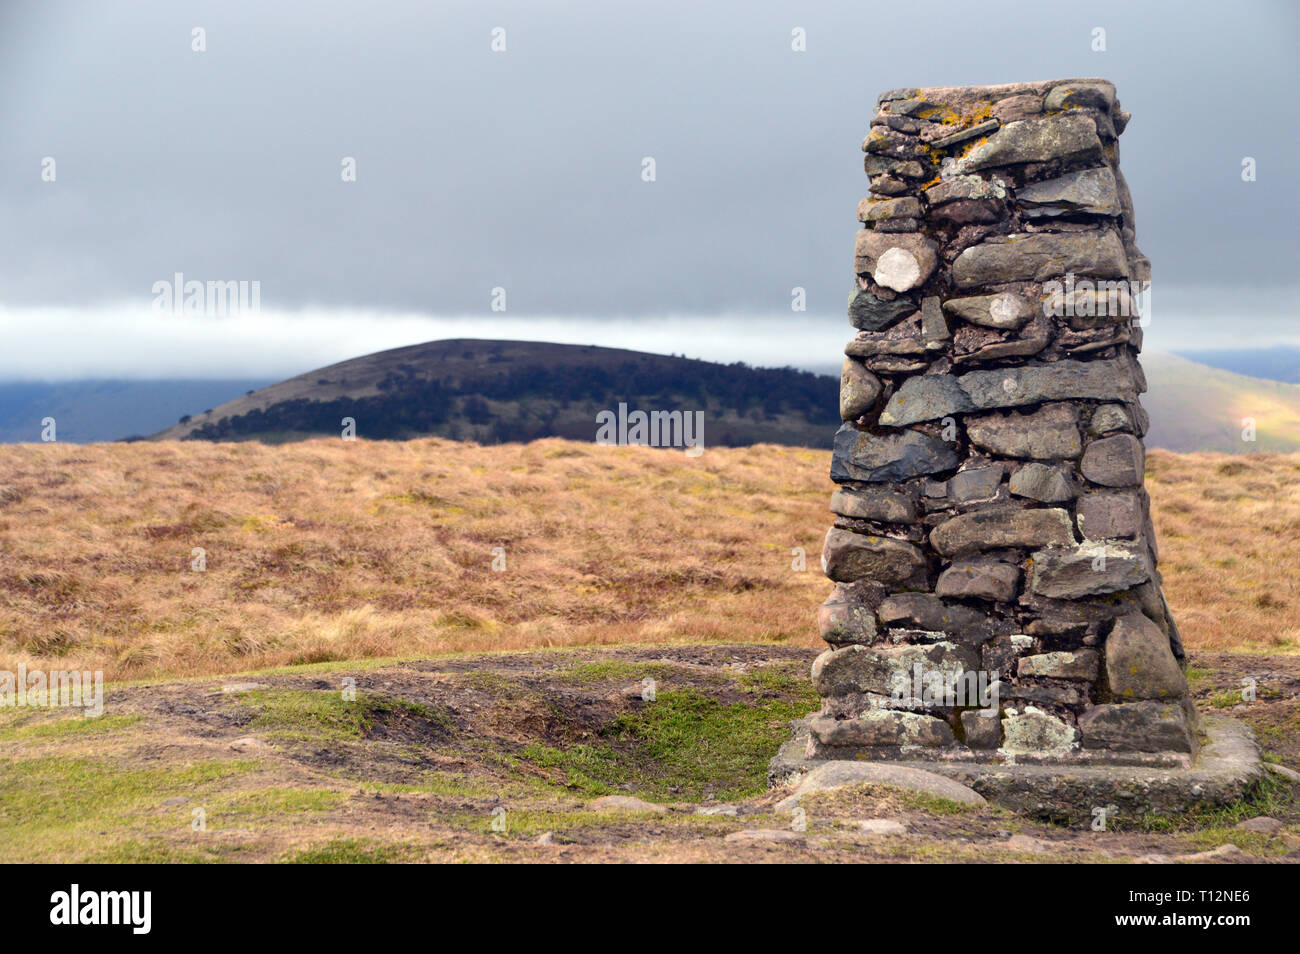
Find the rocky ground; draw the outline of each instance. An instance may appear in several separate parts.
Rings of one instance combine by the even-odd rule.
[[[618,861],[1083,862],[1159,860],[1289,862],[1300,859],[1300,814],[1293,783],[1277,774],[1254,801],[1223,812],[1112,820],[1107,831],[1092,831],[1088,819],[1056,826],[922,792],[871,784],[803,796],[800,815],[776,805],[791,791],[766,787],[766,762],[788,734],[788,723],[817,705],[807,676],[813,649],[751,644],[584,649],[307,666],[234,677],[110,686],[101,718],[37,709],[0,709],[0,859],[7,861]],[[1253,727],[1271,763],[1300,768],[1300,657],[1194,653],[1189,681],[1201,709],[1230,711]],[[1242,703],[1240,690],[1245,678],[1257,681],[1256,701]]]

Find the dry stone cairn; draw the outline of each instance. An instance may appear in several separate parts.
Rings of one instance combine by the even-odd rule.
[[[1129,121],[1107,80],[1077,79],[1004,86],[900,89],[883,94],[863,146],[871,193],[859,205],[853,292],[847,311],[857,334],[847,345],[832,466],[834,523],[824,542],[823,570],[836,585],[819,613],[820,634],[829,645],[812,670],[824,706],[811,720],[807,758],[1188,765],[1198,747],[1196,713],[1188,698],[1182,642],[1162,592],[1144,477],[1141,341],[1137,304],[1149,278],[1149,262],[1136,248],[1132,201],[1119,165],[1118,138]]]

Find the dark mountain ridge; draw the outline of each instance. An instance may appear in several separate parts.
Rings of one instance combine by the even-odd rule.
[[[791,368],[769,369],[592,346],[456,338],[384,351],[315,370],[248,394],[206,412],[182,418],[179,423],[155,435],[153,439],[287,441],[341,433],[345,417],[354,420],[357,437],[395,440],[431,435],[491,444],[547,437],[595,440],[598,412],[626,410],[704,412],[706,425],[704,444],[741,445],[763,442],[826,448],[838,424],[838,380]]]

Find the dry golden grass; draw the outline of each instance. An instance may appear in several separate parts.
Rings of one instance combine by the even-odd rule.
[[[1180,454],[1153,450],[1147,457],[1147,479],[1166,595],[1187,644],[1192,648],[1273,652],[1300,650],[1300,454]]]
[[[713,448],[694,460],[679,452],[546,440],[527,445],[482,446],[432,439],[398,443],[332,440],[285,445],[181,443],[11,445],[0,449],[0,667],[102,668],[109,679],[208,674],[295,663],[457,651],[644,642],[775,640],[817,646],[814,613],[830,586],[817,569],[821,540],[828,525],[828,453],[783,447]],[[1300,455],[1180,455],[1152,452],[1150,482],[1168,595],[1190,647],[1278,650],[1300,645]],[[206,550],[206,572],[190,571],[193,547]],[[796,546],[808,553],[805,571],[792,569]],[[504,547],[505,572],[492,570],[496,547]]]

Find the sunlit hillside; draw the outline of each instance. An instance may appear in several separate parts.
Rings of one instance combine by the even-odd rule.
[[[1151,429],[1146,439],[1147,446],[1174,449],[1211,449],[1236,454],[1267,452],[1290,453],[1300,449],[1300,385],[1246,376],[1162,352],[1146,352],[1141,358],[1150,389],[1141,399],[1151,418]]]

